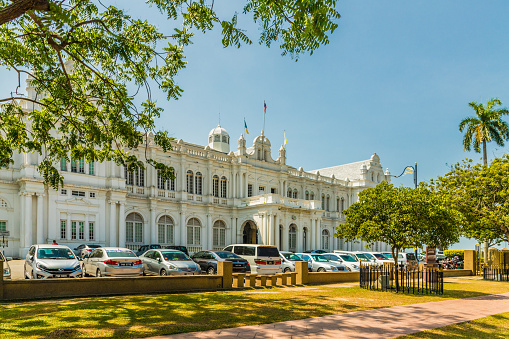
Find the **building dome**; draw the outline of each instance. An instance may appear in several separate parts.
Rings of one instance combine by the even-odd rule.
[[[263,144],[267,146],[271,146],[271,144],[268,138],[266,138],[263,134],[261,135],[256,137],[254,140],[253,144]]]
[[[218,124],[218,126],[211,130],[208,137],[208,146],[212,149],[225,153],[229,153],[230,149],[229,146],[230,138],[228,132]]]

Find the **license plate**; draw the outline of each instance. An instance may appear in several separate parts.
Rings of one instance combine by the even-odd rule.
[[[55,278],[66,278],[69,276],[67,275],[54,275]]]
[[[119,263],[119,266],[133,266],[133,263]]]
[[[267,265],[274,265],[274,261],[267,261]]]
[[[242,267],[245,265],[241,264],[234,264],[233,267]]]

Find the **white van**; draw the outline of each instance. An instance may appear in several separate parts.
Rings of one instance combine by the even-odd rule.
[[[282,272],[281,258],[277,247],[265,245],[247,244],[233,244],[235,245],[230,245],[222,250],[234,253],[247,260],[251,267],[251,273],[256,274],[266,274],[270,275]]]

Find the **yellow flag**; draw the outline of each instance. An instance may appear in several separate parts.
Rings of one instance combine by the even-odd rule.
[[[286,145],[288,143],[286,135],[286,133],[284,130],[284,145]]]

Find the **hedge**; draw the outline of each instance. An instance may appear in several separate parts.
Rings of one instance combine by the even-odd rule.
[[[443,254],[449,258],[455,258],[453,257],[457,255],[462,259],[464,259],[464,250],[444,250]]]

